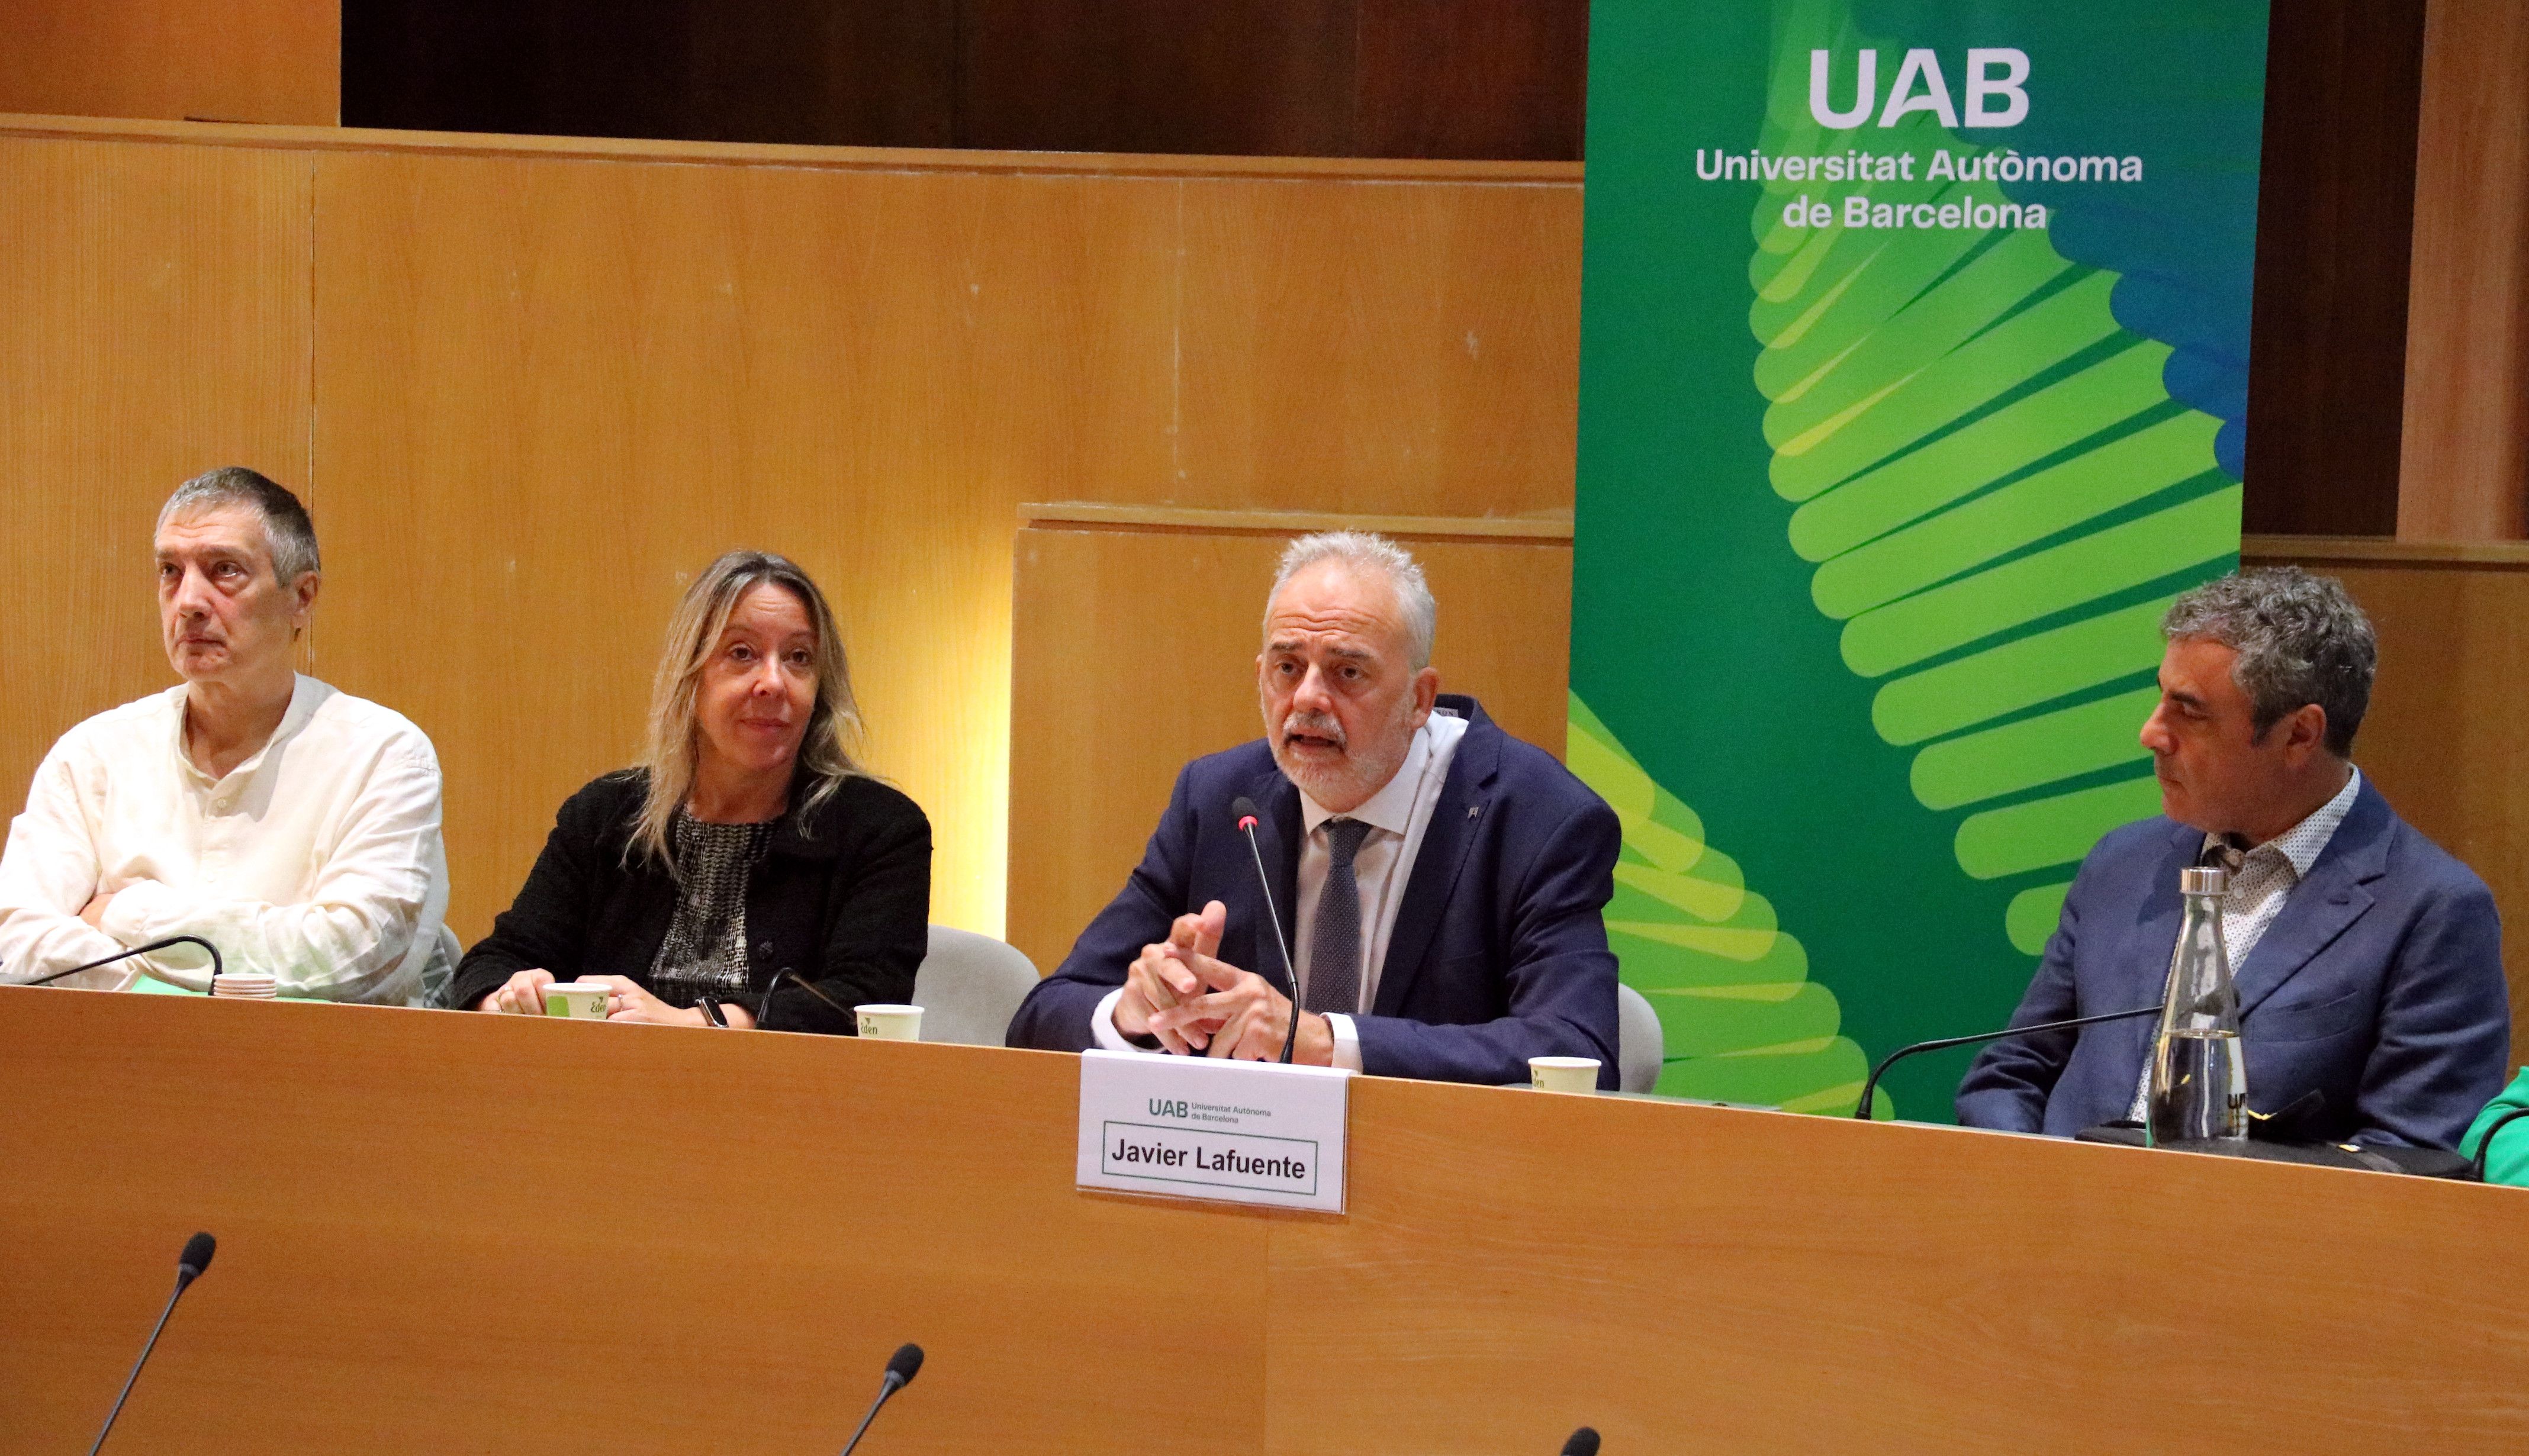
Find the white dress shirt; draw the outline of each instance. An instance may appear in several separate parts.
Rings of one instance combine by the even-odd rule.
[[[281,995],[392,1003],[413,1001],[440,937],[449,887],[440,829],[440,773],[430,740],[404,717],[299,674],[282,723],[262,749],[215,782],[192,762],[184,745],[186,689],[181,685],[90,718],[59,738],[40,766],[0,859],[0,982],[21,982],[178,934],[196,934],[219,947],[228,969],[271,972]],[[206,990],[209,960],[188,945],[147,958],[169,981]],[[118,988],[136,978],[134,961],[56,984]],[[79,917],[98,893],[113,894],[98,931]]]
[[[2352,769],[2344,785],[2326,803],[2280,836],[2242,852],[2216,835],[2204,836],[2203,862],[2225,866],[2231,875],[2221,904],[2223,943],[2234,976],[2286,906],[2293,890],[2304,879],[2352,807],[2362,782],[2358,769]],[[2148,1046],[2130,1116],[2137,1120],[2146,1118],[2152,1052]]]
[[[1310,984],[1317,906],[1332,861],[1323,825],[1338,816],[1372,825],[1354,859],[1364,930],[1356,1015],[1375,1004],[1378,980],[1411,874],[1468,721],[1437,707],[1414,736],[1396,774],[1370,800],[1339,816],[1301,791],[1304,833],[1297,869],[1293,959],[1304,1005]],[[1350,1014],[1328,1012],[1335,1067],[1358,1071],[1362,1065],[1359,1037]],[[1105,1050],[1138,1051],[1114,1026],[1113,1014],[1121,988],[1103,998],[1090,1019],[1094,1040]]]

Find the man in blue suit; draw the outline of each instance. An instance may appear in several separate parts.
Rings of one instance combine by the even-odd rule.
[[[2250,1105],[2274,1113],[2317,1093],[2320,1100],[2285,1131],[2295,1138],[2449,1148],[2505,1079],[2509,1019],[2496,907],[2482,880],[2400,819],[2347,759],[2371,687],[2377,648],[2369,622],[2337,582],[2288,567],[2238,573],[2182,595],[2165,616],[2160,703],[2140,732],[2154,759],[2166,815],[2111,832],[2084,860],[2014,1026],[2160,1003],[2180,919],[2179,871],[2202,863],[2232,868],[2221,916],[2239,1000]],[[1969,1125],[2061,1135],[2138,1115],[2154,1022],[2146,1018],[1997,1042],[1976,1058],[1957,1096],[1959,1120]]]
[[[1377,536],[1335,531],[1297,539],[1286,552],[1267,607],[1258,685],[1267,737],[1188,764],[1137,869],[1055,972],[1031,992],[1007,1033],[1010,1046],[1069,1051],[1093,1048],[1277,1059],[1297,1007],[1294,1061],[1405,1077],[1481,1083],[1526,1082],[1532,1055],[1581,1055],[1601,1061],[1600,1086],[1616,1085],[1616,965],[1601,922],[1620,842],[1614,811],[1544,752],[1503,733],[1471,698],[1439,696],[1429,659],[1435,610],[1419,565]],[[1283,935],[1275,936],[1255,855],[1261,855]],[[1254,804],[1254,850],[1242,826],[1241,799]]]

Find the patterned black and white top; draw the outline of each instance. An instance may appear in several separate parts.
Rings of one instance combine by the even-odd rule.
[[[650,969],[651,993],[670,1006],[690,1007],[707,992],[717,1000],[736,998],[749,989],[745,901],[752,871],[765,857],[778,823],[719,824],[698,822],[679,810],[672,823],[677,895],[673,916]]]

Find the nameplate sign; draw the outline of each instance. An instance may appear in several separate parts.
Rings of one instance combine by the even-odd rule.
[[[1345,1208],[1346,1129],[1350,1071],[1258,1062],[1090,1051],[1082,1054],[1077,1184],[1084,1188],[1339,1213]]]

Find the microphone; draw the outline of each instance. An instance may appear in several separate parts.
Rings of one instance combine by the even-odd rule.
[[[908,1342],[897,1349],[888,1364],[878,1397],[842,1451],[841,1456],[848,1456],[857,1445],[881,1407],[898,1390],[910,1383],[924,1364],[924,1352],[918,1344]]]
[[[1272,900],[1269,879],[1263,861],[1256,831],[1260,816],[1252,798],[1242,795],[1232,799],[1231,810],[1238,818],[1237,828],[1247,837],[1265,902],[1266,912],[1284,962],[1292,1005],[1285,1041],[1279,1059],[1284,1065],[1292,1062],[1296,1042],[1296,1031],[1301,1013],[1295,966]]]
[[[86,971],[101,968],[130,958],[188,944],[199,946],[209,954],[212,962],[211,978],[214,986],[218,977],[224,973],[224,962],[219,950],[206,940],[192,935],[179,935],[111,955],[98,960],[18,984],[29,986],[42,986]]]
[[[188,1241],[180,1257],[176,1285],[91,1449],[90,1456],[95,1456],[102,1447],[182,1294],[209,1266],[216,1249],[215,1237],[207,1232],[196,1232]]]
[[[1873,1092],[1885,1073],[1897,1062],[1915,1053],[2018,1036],[2067,1030],[2101,1023],[2160,1015],[2165,1007],[2155,1004],[2126,1010],[2011,1028],[2000,1031],[1926,1041],[1907,1046],[1891,1053],[1874,1067],[1865,1083],[1854,1116],[1860,1120],[1870,1120]]]
[[[756,1030],[768,1030],[769,1013],[772,1008],[774,996],[784,977],[790,974],[786,967],[777,970],[769,983],[758,1004],[754,1019]]]
[[[1576,1430],[1563,1446],[1562,1456],[1597,1456],[1600,1448],[1600,1437],[1593,1428],[1584,1426]]]

